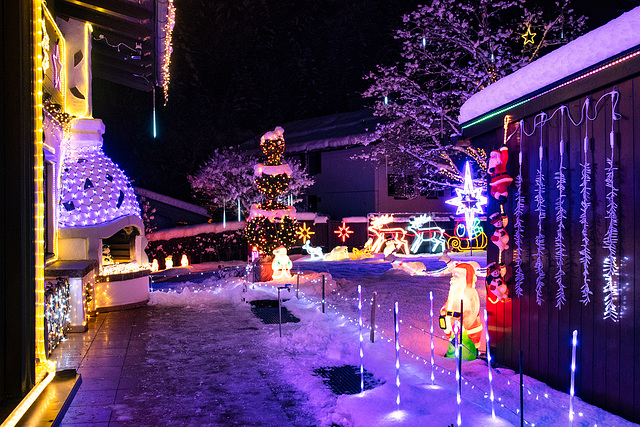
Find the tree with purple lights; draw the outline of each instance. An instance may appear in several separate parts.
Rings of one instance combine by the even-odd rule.
[[[576,17],[568,2],[556,4],[554,10],[541,10],[535,3],[522,0],[479,0],[467,2],[456,0],[434,0],[428,5],[422,6],[403,17],[403,25],[394,36],[402,45],[401,59],[391,66],[380,65],[366,77],[372,84],[363,96],[375,98],[375,114],[388,119],[377,128],[377,142],[365,158],[387,165],[407,176],[420,177],[412,180],[414,196],[426,191],[460,186],[463,180],[461,169],[468,159],[475,163],[476,179],[486,170],[486,152],[451,139],[450,135],[459,135],[458,116],[461,105],[472,95],[502,77],[520,68],[553,48],[566,43],[581,34],[585,28],[586,17]]]

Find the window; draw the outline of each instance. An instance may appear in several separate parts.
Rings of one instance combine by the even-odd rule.
[[[425,190],[421,192],[422,197],[423,195],[427,199],[436,199],[441,198],[445,196],[445,191],[443,190]]]

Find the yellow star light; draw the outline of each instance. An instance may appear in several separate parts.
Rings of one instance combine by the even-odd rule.
[[[528,43],[534,44],[534,39],[533,41],[534,36],[538,33],[535,33],[531,32],[531,28],[530,25],[527,25],[527,29],[526,33],[521,35],[521,36],[524,40],[524,45],[526,45]]]
[[[301,240],[304,242],[309,239],[310,241],[311,235],[316,234],[305,224],[307,223],[302,223],[302,225],[297,229],[296,234],[299,238]]]
[[[342,241],[344,243],[348,237],[349,239],[351,234],[355,233],[353,232],[355,231],[350,230],[349,226],[346,226],[345,222],[343,222],[341,226],[336,230],[334,231]]]

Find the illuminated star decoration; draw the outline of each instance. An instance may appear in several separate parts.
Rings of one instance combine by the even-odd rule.
[[[299,238],[301,240],[304,242],[309,239],[310,241],[311,235],[316,234],[305,224],[307,223],[302,223],[302,225],[297,229],[296,234]]]
[[[475,219],[475,214],[483,214],[482,206],[487,204],[487,197],[482,195],[482,188],[474,188],[470,170],[469,161],[465,165],[464,183],[462,189],[458,188],[454,189],[458,195],[454,198],[445,201],[446,203],[457,207],[456,216],[464,212],[466,226],[470,242],[473,237],[473,226]]]
[[[526,33],[521,35],[521,36],[524,40],[524,45],[526,45],[528,43],[534,44],[534,39],[533,41],[534,36],[538,33],[533,33],[532,34],[530,25],[527,25],[527,29]]]
[[[343,222],[341,226],[336,230],[334,231],[342,241],[344,243],[348,237],[349,239],[351,234],[355,233],[353,232],[355,231],[350,230],[349,226],[346,226],[345,222]]]

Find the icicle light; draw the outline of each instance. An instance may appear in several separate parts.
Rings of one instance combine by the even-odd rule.
[[[523,158],[522,149],[522,142],[524,122],[520,120],[520,139],[519,143],[520,147],[519,154],[519,170],[518,175],[516,178],[516,185],[515,198],[516,204],[514,213],[515,219],[514,230],[515,228],[514,240],[516,248],[515,261],[516,266],[515,267],[515,291],[517,296],[519,297],[523,295],[522,285],[524,282],[524,274],[522,266],[522,244],[524,229],[524,222],[522,218],[524,211],[524,198],[522,190],[522,184],[523,180],[522,173],[522,162]]]
[[[539,161],[536,178],[536,194],[535,198],[536,206],[535,211],[538,212],[538,233],[535,239],[536,247],[535,261],[536,281],[536,302],[540,305],[543,303],[542,292],[545,277],[544,264],[542,259],[545,249],[545,237],[543,233],[543,221],[546,217],[545,204],[545,186],[543,168],[543,156],[544,152],[542,143],[543,139],[542,124],[540,130]],[[541,112],[542,123],[547,114]]]
[[[566,254],[566,250],[564,242],[565,221],[567,217],[567,212],[564,205],[566,179],[564,161],[564,154],[565,144],[563,138],[564,108],[561,112],[561,136],[559,144],[560,160],[558,173],[556,171],[556,185],[558,189],[558,195],[556,201],[556,221],[557,227],[555,241],[555,253],[557,269],[555,277],[558,288],[556,294],[556,307],[560,309],[566,301],[565,292],[566,287],[563,283],[563,277],[566,273],[564,269]]]
[[[615,172],[617,169],[614,163],[614,150],[615,134],[613,129],[610,134],[610,139],[611,157],[607,158],[606,177],[606,185],[608,189],[606,198],[607,202],[607,212],[606,217],[608,224],[604,239],[604,248],[608,250],[608,255],[604,260],[603,264],[605,281],[604,292],[604,300],[605,304],[604,319],[610,319],[617,323],[618,319],[617,299],[619,290],[618,287],[618,270],[617,253],[618,231],[618,207],[616,199],[618,195],[618,189],[615,185]]]
[[[581,232],[582,238],[580,254],[580,261],[582,265],[582,273],[583,279],[581,289],[581,302],[586,306],[590,301],[590,296],[592,292],[590,289],[590,284],[589,269],[591,261],[591,255],[589,231],[588,211],[591,205],[590,194],[591,190],[590,186],[591,166],[588,160],[589,142],[589,136],[585,135],[583,146],[584,156],[584,161],[581,165],[581,191],[580,223],[582,227]],[[586,102],[588,106],[588,98]]]

